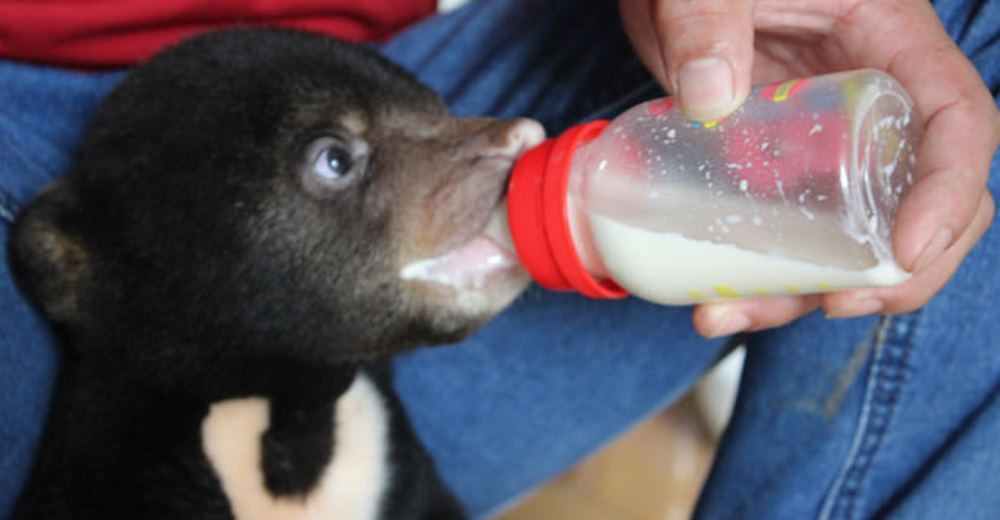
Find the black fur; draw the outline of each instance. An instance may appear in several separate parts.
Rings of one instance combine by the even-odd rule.
[[[500,196],[512,156],[495,163],[497,150],[507,145],[510,122],[451,119],[435,94],[371,51],[316,35],[278,30],[235,30],[194,38],[140,66],[105,100],[86,132],[70,175],[40,196],[15,222],[10,243],[12,266],[23,290],[50,317],[65,348],[46,431],[32,474],[13,517],[20,519],[232,518],[229,505],[200,446],[200,425],[213,401],[259,395],[270,399],[271,423],[261,442],[266,486],[276,496],[307,495],[332,455],[332,405],[362,369],[373,374],[392,411],[392,484],[381,510],[383,518],[460,518],[461,512],[436,475],[432,461],[416,439],[392,390],[386,358],[417,345],[450,342],[464,337],[512,299],[526,283],[522,272],[508,273],[482,290],[489,305],[463,309],[449,289],[402,281],[397,273],[403,261],[437,255],[478,234]],[[310,144],[327,139],[358,153],[351,174],[330,184],[310,174]]]

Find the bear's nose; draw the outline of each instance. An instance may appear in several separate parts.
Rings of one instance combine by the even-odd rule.
[[[546,136],[545,131],[541,124],[534,120],[526,118],[516,118],[516,119],[496,121],[488,130],[490,141],[495,147],[491,152],[497,155],[513,158],[517,158],[528,149],[542,143]]]
[[[541,124],[534,120],[526,118],[503,119],[481,118],[464,118],[457,121],[451,130],[457,133],[454,142],[461,151],[461,155],[482,158],[515,160],[528,149],[545,141],[545,131]]]

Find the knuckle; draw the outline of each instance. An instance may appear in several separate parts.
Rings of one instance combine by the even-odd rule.
[[[971,204],[969,198],[970,193],[967,187],[969,179],[974,178],[969,174],[972,172],[956,171],[952,170],[941,176],[939,181],[933,186],[935,193],[933,204],[939,208],[945,209],[947,214],[957,220],[963,220],[968,221],[973,215],[975,208],[975,203]]]
[[[702,1],[698,2],[684,1],[670,1],[660,3],[658,7],[654,12],[655,21],[662,26],[675,29],[712,27],[718,24],[720,19],[732,19],[737,15],[725,2],[717,1]]]

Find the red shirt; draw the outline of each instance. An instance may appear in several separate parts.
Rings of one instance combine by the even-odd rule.
[[[403,27],[434,12],[436,8],[436,0],[2,0],[0,4],[0,57],[10,59],[84,68],[117,67],[131,65],[148,57],[165,46],[198,32],[237,25],[291,27],[323,32],[354,41],[385,39]]]

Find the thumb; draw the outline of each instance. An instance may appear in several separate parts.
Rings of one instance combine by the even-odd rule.
[[[657,0],[652,6],[652,17],[668,81],[684,110],[690,118],[697,120],[711,120],[723,117],[739,107],[749,92],[753,53],[753,0]]]

